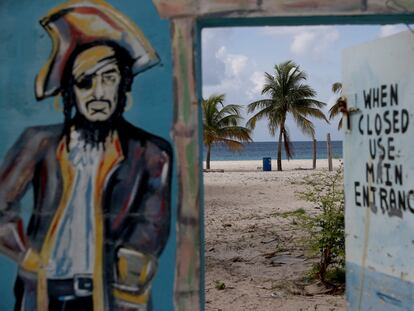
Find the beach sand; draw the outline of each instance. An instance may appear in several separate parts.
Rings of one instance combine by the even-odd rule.
[[[282,162],[283,172],[276,171],[276,161],[272,160],[272,172],[262,172],[262,161],[215,161],[211,163],[211,169],[223,169],[224,172],[204,172],[205,226],[206,292],[206,310],[221,310],[225,311],[242,310],[272,311],[277,310],[289,311],[310,310],[345,310],[345,302],[344,295],[330,295],[325,293],[326,289],[317,281],[303,281],[306,274],[318,258],[311,258],[300,239],[308,233],[298,226],[293,217],[281,217],[284,213],[302,208],[311,213],[318,212],[310,203],[298,198],[297,192],[305,190],[305,185],[301,182],[305,176],[327,170],[327,160],[318,160],[316,171],[312,169],[312,160],[294,160]],[[334,168],[340,165],[340,160],[334,160]]]
[[[210,169],[214,170],[217,169],[222,169],[228,172],[240,172],[244,171],[255,172],[262,171],[263,167],[263,164],[261,160],[254,161],[251,160],[247,161],[211,161],[210,165]],[[302,170],[312,170],[313,160],[282,160],[282,174],[284,174],[283,171]],[[321,170],[328,169],[328,159],[321,159],[316,161],[316,169]],[[277,171],[277,161],[274,159],[271,160],[272,171]],[[333,166],[334,168],[339,166],[339,164],[342,160],[337,159],[333,159]],[[205,161],[203,164],[203,168],[207,167],[206,166]]]

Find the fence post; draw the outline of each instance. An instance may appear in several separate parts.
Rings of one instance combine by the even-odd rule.
[[[327,136],[327,145],[328,161],[328,167],[329,171],[331,171],[333,170],[332,161],[332,149],[330,133],[328,133]]]

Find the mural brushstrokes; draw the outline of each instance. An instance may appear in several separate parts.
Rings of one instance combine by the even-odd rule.
[[[0,251],[18,264],[19,268],[15,286],[16,310],[151,310],[151,283],[157,269],[157,261],[167,241],[170,227],[170,199],[172,151],[168,142],[131,124],[124,119],[123,114],[131,99],[130,92],[134,76],[159,63],[158,56],[144,36],[129,19],[103,1],[69,1],[49,12],[40,22],[52,39],[53,51],[36,78],[35,90],[38,101],[53,96],[61,96],[63,101],[64,123],[27,128],[8,152],[0,169]],[[30,184],[34,188],[34,208],[26,231],[17,206]]]

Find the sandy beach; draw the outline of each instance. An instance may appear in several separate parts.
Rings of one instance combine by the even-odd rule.
[[[297,193],[304,190],[303,178],[316,172],[327,171],[327,160],[318,160],[316,171],[312,169],[312,160],[299,160],[283,161],[283,172],[276,171],[276,161],[272,160],[272,172],[262,172],[262,161],[211,161],[211,169],[225,170],[222,172],[204,172],[205,224],[206,288],[206,310],[255,310],[266,311],[281,310],[285,311],[314,310],[345,310],[344,294],[336,295],[326,294],[326,290],[319,282],[306,280],[306,274],[317,259],[310,256],[308,251],[301,241],[301,237],[307,234],[295,221],[294,217],[286,217],[287,213],[301,208],[310,213],[318,212],[310,203],[298,198]],[[334,160],[334,168],[340,165],[340,160]]]
[[[211,161],[210,166],[211,170],[220,169],[226,172],[260,172],[263,168],[263,164],[261,160],[254,161],[250,160],[251,161]],[[285,171],[300,170],[312,170],[313,160],[282,160],[282,167],[283,171],[280,172],[283,176]],[[321,159],[316,161],[316,169],[321,170],[328,169],[328,159]],[[272,171],[276,171],[277,167],[277,161],[274,159],[272,159]],[[339,166],[341,160],[337,159],[333,159],[333,166],[334,168]],[[205,161],[203,165],[204,169],[206,166]]]

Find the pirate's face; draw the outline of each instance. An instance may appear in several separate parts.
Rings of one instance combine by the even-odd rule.
[[[76,58],[72,72],[75,81],[74,90],[76,98],[76,103],[78,112],[91,122],[108,120],[114,112],[118,103],[118,91],[121,80],[120,72],[112,49],[106,46],[90,48],[83,52]]]

